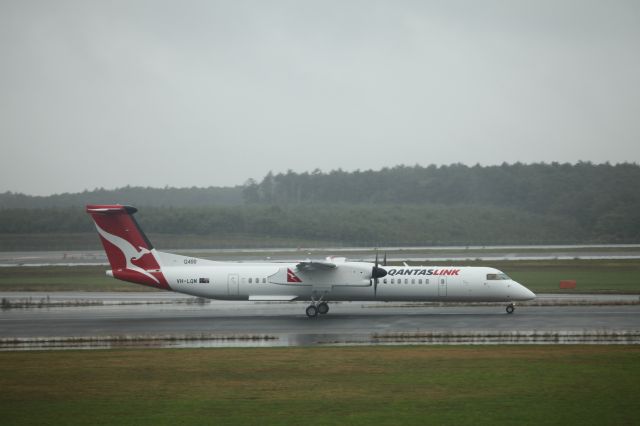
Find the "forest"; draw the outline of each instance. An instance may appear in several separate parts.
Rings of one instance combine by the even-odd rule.
[[[640,243],[640,167],[635,164],[596,164],[581,162],[576,164],[563,163],[507,164],[496,166],[400,166],[379,170],[314,172],[267,174],[261,181],[249,180],[245,185],[232,188],[150,188],[132,187],[39,197],[10,193],[0,194],[0,234],[64,233],[93,232],[92,224],[82,207],[87,203],[124,203],[141,208],[136,218],[148,233],[213,237],[239,236],[257,241],[266,238],[287,238],[305,241],[353,245],[455,245],[594,243]]]

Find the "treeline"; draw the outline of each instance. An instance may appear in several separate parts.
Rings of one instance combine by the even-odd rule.
[[[431,245],[458,244],[571,243],[581,241],[599,241],[597,233],[592,235],[584,232],[575,221],[521,212],[506,208],[454,206],[365,206],[327,205],[323,206],[271,206],[184,208],[148,208],[140,211],[135,217],[148,234],[207,235],[215,247],[215,237],[240,236],[251,239],[274,238],[329,242],[348,245]],[[67,208],[63,209],[20,209],[0,210],[0,234],[60,233],[96,232],[90,218],[82,209]]]
[[[345,172],[340,170],[324,173],[317,170],[311,173],[293,173],[269,174],[259,183],[250,181],[244,188],[245,201],[250,203],[283,205],[296,204],[353,204],[405,206],[410,205],[430,205],[505,208],[530,213],[574,220],[589,233],[625,231],[637,235],[640,227],[640,165],[627,163],[613,165],[582,162],[575,164],[506,164],[483,167],[478,165],[471,167],[460,164],[445,166],[412,167],[402,166],[374,171]]]
[[[415,167],[401,166],[374,171],[293,173],[269,174],[259,182],[250,180],[241,188],[151,188],[127,187],[110,191],[102,189],[75,194],[35,197],[10,193],[0,194],[0,234],[94,232],[90,219],[84,212],[84,205],[90,203],[112,203],[131,204],[141,208],[138,219],[149,233],[207,236],[240,236],[250,238],[287,238],[348,244],[380,245],[449,244],[639,243],[640,239],[640,167],[635,164],[594,164],[581,162],[576,164],[518,164],[483,167],[459,165]]]
[[[126,204],[144,207],[150,206],[157,207],[191,207],[225,205],[243,205],[243,187],[172,188],[172,187],[159,188],[127,186],[110,190],[101,188],[90,191],[86,190],[79,193],[66,193],[47,196],[32,196],[19,193],[7,192],[0,194],[0,209],[7,209],[20,208],[27,209],[40,208],[82,207],[88,204],[99,203],[113,203]]]

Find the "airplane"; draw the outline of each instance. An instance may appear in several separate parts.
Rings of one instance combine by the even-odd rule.
[[[105,274],[116,279],[209,299],[263,301],[311,301],[304,312],[310,318],[329,313],[329,301],[416,301],[439,302],[507,302],[506,313],[513,314],[516,301],[534,300],[535,294],[497,269],[487,267],[437,266],[381,266],[376,252],[375,262],[350,261],[342,257],[330,257],[325,260],[305,260],[291,263],[257,262],[221,262],[157,251],[146,236],[133,216],[138,210],[131,206],[116,204],[86,205],[86,211],[92,217],[111,267]]]

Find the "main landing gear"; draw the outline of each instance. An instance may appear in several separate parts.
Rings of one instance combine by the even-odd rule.
[[[306,314],[309,318],[313,318],[317,316],[319,314],[323,315],[328,313],[329,309],[329,306],[327,302],[321,301],[323,302],[314,302],[306,308]]]
[[[515,309],[515,305],[512,303],[506,307],[506,310],[507,314],[511,314],[513,313]]]

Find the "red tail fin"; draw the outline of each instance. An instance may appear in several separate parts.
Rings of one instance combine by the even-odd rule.
[[[166,280],[163,275],[153,247],[135,220],[133,215],[137,210],[132,206],[114,205],[86,205],[86,211],[92,216],[112,269],[113,276],[118,279],[165,289],[170,289]]]

